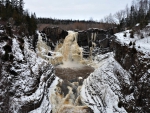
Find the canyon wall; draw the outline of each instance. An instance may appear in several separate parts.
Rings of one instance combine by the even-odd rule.
[[[56,46],[57,43],[62,43],[65,38],[68,34],[68,32],[58,27],[51,27],[53,28],[49,27],[45,27],[42,31],[42,33],[44,33],[42,37],[43,37],[42,40],[46,42],[48,46],[50,46],[52,50],[54,50]],[[47,35],[44,35],[45,34]]]
[[[124,107],[125,107],[128,112],[136,113],[139,112],[146,112],[146,113],[150,112],[150,100],[149,102],[150,94],[150,87],[149,89],[150,83],[150,54],[139,51],[136,47],[135,49],[135,45],[132,45],[130,46],[126,44],[122,44],[118,41],[116,40],[114,43],[114,47],[115,59],[120,63],[122,67],[130,73],[130,80],[131,84],[129,85],[123,84],[122,87],[122,93],[124,96],[132,94],[134,98],[134,99],[127,102],[122,102]],[[119,74],[118,72],[118,76],[120,76]]]
[[[77,41],[78,45],[83,48],[83,57],[88,57],[92,54],[95,55],[97,52],[101,53],[105,53],[111,51],[112,51],[111,43],[114,39],[115,37],[113,35],[113,31],[112,29],[108,30],[104,30],[96,28],[90,28],[87,30],[82,30],[84,31],[79,30],[75,30],[75,32],[78,32]],[[45,27],[42,32],[42,40],[46,42],[48,46],[50,46],[52,50],[55,50],[57,46],[57,45],[62,44],[65,38],[68,34],[68,32],[58,27],[48,28],[50,27]],[[90,54],[91,49],[92,47],[92,53],[91,53]]]
[[[37,55],[33,50],[29,49],[30,47],[29,39],[25,36],[24,39],[18,37],[12,38],[7,36],[7,34],[3,33],[4,34],[0,34],[0,112],[3,113],[17,113],[28,112],[40,107],[43,102],[45,102],[45,109],[42,111],[45,112],[48,110],[51,111],[51,106],[49,100],[49,93],[48,95],[49,90],[48,88],[55,78],[53,66],[46,61],[39,57]]]

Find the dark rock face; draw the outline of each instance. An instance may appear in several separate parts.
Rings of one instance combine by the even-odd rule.
[[[68,34],[68,32],[58,27],[52,27],[54,28],[47,27],[45,28],[44,28],[42,32],[44,33],[42,37],[43,37],[43,41],[47,42],[47,45],[51,47],[52,50],[54,50],[56,43],[60,41],[63,41]],[[44,35],[45,34],[47,35]]]
[[[114,37],[111,29],[109,30],[108,31],[94,28],[95,29],[89,29],[86,31],[78,31],[78,42],[79,46],[84,48],[83,55],[84,57],[88,57],[89,55],[90,47],[92,47],[97,50],[92,51],[94,52],[92,53],[94,56],[95,52],[93,51],[95,51],[99,52],[98,51],[97,49],[99,48],[100,49],[102,50],[99,50],[100,53],[105,53],[106,47],[107,49],[106,53],[107,52],[112,51],[112,47],[110,45],[112,44],[112,40],[116,39],[115,38],[115,35]],[[97,48],[95,48],[96,46]]]
[[[128,112],[137,113],[141,112],[145,113],[149,113],[150,111],[150,87],[149,89],[150,83],[150,74],[148,70],[150,69],[150,56],[148,57],[144,54],[136,50],[134,47],[130,48],[126,45],[122,45],[118,42],[115,42],[114,53],[115,51],[115,58],[122,66],[125,69],[129,72],[131,76],[130,80],[131,84],[130,86],[125,85],[127,84],[122,84],[122,94],[124,94],[124,96],[128,95],[132,93],[135,99],[135,100],[130,101],[128,102],[124,102],[123,105],[126,109]]]
[[[86,31],[79,31],[78,34],[78,40],[77,41],[79,42],[77,42],[80,47],[83,46],[88,46],[88,42],[87,33]]]
[[[83,50],[83,55],[84,57],[88,57],[89,55],[90,47],[100,47],[102,50],[102,47],[104,52],[106,50],[103,48],[110,48],[110,44],[113,39],[114,39],[113,34],[111,29],[106,31],[106,30],[99,29],[95,28],[91,28],[85,31],[81,31],[75,30],[75,32],[78,32],[78,37],[77,42],[80,47],[83,47],[84,51]],[[43,37],[43,41],[47,42],[47,45],[50,46],[52,50],[54,50],[57,42],[62,42],[63,44],[63,41],[68,34],[68,32],[58,27],[52,28],[47,27],[45,28],[44,28],[42,32],[43,32],[42,37]],[[110,50],[111,52],[111,49]]]

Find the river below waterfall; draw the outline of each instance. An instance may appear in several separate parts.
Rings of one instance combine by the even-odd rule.
[[[83,49],[83,48],[78,45],[77,41],[78,37],[78,32],[68,31],[68,34],[61,45],[61,43],[57,43],[55,51],[52,52],[45,42],[42,41],[42,37],[40,35],[37,44],[37,50],[38,55],[46,60],[50,63],[54,65],[55,69],[55,75],[59,78],[56,85],[50,91],[50,101],[52,109],[52,113],[93,113],[93,110],[86,105],[84,101],[83,103],[82,97],[80,94],[83,83],[83,82],[94,70],[94,68],[87,65],[92,61],[83,58],[83,53],[82,55]],[[50,56],[48,55],[50,52]]]
[[[86,79],[94,70],[95,69],[89,66],[83,65],[81,67],[80,63],[78,67],[71,66],[69,67],[63,67],[63,65],[56,66],[55,69],[55,74],[60,78],[57,85],[56,86],[54,92],[51,96],[51,101],[53,105],[52,106],[52,111],[55,113],[67,113],[65,112],[69,111],[69,113],[93,113],[93,112],[82,100],[80,94],[80,92],[84,79]]]
[[[65,80],[67,80],[71,82],[76,82],[79,77],[85,79],[90,75],[90,72],[91,74],[94,70],[95,69],[89,66],[85,66],[87,65],[84,66],[80,68],[62,68],[58,66],[55,68],[55,72],[56,76],[57,76],[62,79]]]

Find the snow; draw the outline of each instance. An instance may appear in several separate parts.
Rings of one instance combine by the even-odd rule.
[[[148,73],[150,74],[150,69],[148,69]]]
[[[41,113],[45,112],[46,113],[46,111],[51,111],[51,106],[49,98],[50,99],[49,97],[47,101],[46,97],[47,98],[45,95],[44,98],[42,102],[40,107],[28,113]],[[48,91],[48,95],[50,96],[52,91],[54,91],[55,87],[58,83],[58,79],[60,78],[56,77],[54,81],[53,81],[51,85],[48,89],[49,93]],[[49,101],[48,102],[48,100],[49,100]]]
[[[0,42],[0,52],[3,54],[5,54],[5,50],[4,52],[3,48],[7,43],[6,42],[2,42],[1,44]]]
[[[148,23],[147,27],[150,27],[150,23]]]
[[[49,89],[49,94],[51,97],[51,93],[52,94],[56,91],[54,91],[56,87],[57,83],[58,85],[59,78],[57,76],[51,85]]]
[[[131,94],[126,96],[125,98],[127,102],[135,99],[134,98],[133,93],[132,92]]]
[[[13,64],[10,70],[16,72],[17,74],[18,75],[13,78],[12,87],[12,89],[10,89],[14,92],[15,90],[15,96],[11,97],[10,100],[10,109],[13,110],[13,113],[17,113],[21,108],[23,106],[30,103],[39,103],[42,99],[42,102],[41,107],[34,111],[36,112],[30,112],[33,113],[40,113],[44,111],[46,113],[47,109],[49,111],[51,111],[51,105],[48,97],[49,95],[49,89],[47,86],[48,82],[55,76],[53,73],[53,68],[51,64],[50,64],[45,60],[39,57],[38,56],[34,51],[29,49],[29,45],[28,40],[29,39],[25,38],[24,43],[24,50],[21,50],[19,46],[19,41],[15,38],[13,38],[12,41],[12,52],[14,57],[13,61],[12,65]],[[5,43],[0,43],[0,48],[2,51],[2,47],[7,44]],[[35,85],[36,81],[39,78],[40,83]],[[8,75],[8,79],[10,79],[13,77],[9,76]],[[4,76],[6,72],[3,72]],[[27,94],[29,93],[30,95],[28,96]],[[35,91],[33,91],[34,89],[35,87]]]
[[[117,62],[113,57],[113,54],[111,53],[106,53],[108,54],[100,55],[99,55],[97,59],[100,58],[102,58],[97,62],[99,66],[92,74],[91,72],[90,76],[86,79],[85,79],[82,87],[81,92],[82,99],[90,108],[94,110],[94,113],[101,113],[99,112],[108,113],[112,113],[117,112],[126,113],[126,110],[122,107],[120,108],[118,107],[119,97],[121,97],[121,91],[120,82],[118,77],[116,73],[116,71],[119,71],[121,79],[127,84],[130,84],[129,79],[129,73],[124,70]],[[104,57],[105,59],[105,60],[103,59]],[[110,57],[105,57],[108,56]]]
[[[139,23],[138,23],[134,26],[139,26],[141,24]]]
[[[135,46],[136,50],[146,54],[149,56],[150,56],[150,36],[148,36],[146,32],[144,31],[146,30],[141,31],[144,36],[143,40],[142,38],[141,40],[140,35],[136,34],[134,34],[134,38],[130,38],[130,32],[129,34],[130,30],[127,30],[123,32],[117,33],[114,35],[118,38],[116,40],[119,42],[123,45],[129,46],[129,43],[132,42],[132,43],[135,42]],[[125,32],[127,33],[127,37],[122,36],[124,35],[124,32]]]
[[[5,30],[0,30],[0,33],[3,33],[4,31]]]
[[[18,61],[22,61],[24,57],[22,54],[22,52],[16,39],[14,38],[12,41],[13,45],[12,46],[12,51],[16,60]]]
[[[53,67],[45,58],[50,58],[54,59],[57,57],[62,57],[62,54],[59,52],[52,52],[46,45],[46,43],[42,42],[42,37],[39,36],[39,44],[38,48],[39,56],[32,50],[29,49],[29,45],[27,39],[25,39],[24,46],[24,51],[20,50],[19,43],[16,38],[12,38],[12,52],[15,59],[11,68],[11,70],[17,73],[18,77],[13,84],[13,88],[16,92],[14,98],[10,98],[10,106],[14,113],[18,111],[23,105],[32,101],[35,103],[39,101],[43,98],[42,102],[40,107],[28,113],[43,113],[50,112],[55,105],[51,99],[53,94],[55,94],[55,90],[56,86],[60,80],[57,76],[50,87],[46,89],[48,80],[47,80],[49,75],[54,76],[52,71]],[[126,113],[125,107],[118,108],[119,98],[122,98],[121,89],[121,84],[124,83],[130,86],[130,74],[120,66],[120,64],[115,60],[112,52],[101,55],[97,55],[94,60],[90,65],[94,67],[95,71],[86,79],[85,79],[80,92],[81,100],[89,107],[94,110],[94,113],[113,113],[115,112]],[[130,30],[127,30],[127,37],[123,37],[124,33],[125,32],[121,32],[116,34],[117,39],[115,39],[123,45],[129,45],[130,41],[136,43],[135,48],[139,51],[145,53],[149,58],[150,52],[150,36],[145,37],[147,38],[140,39],[136,33],[133,38],[130,38],[130,33],[129,35]],[[30,92],[30,88],[34,83],[34,79],[39,76],[40,82],[35,92],[28,96],[23,93]],[[75,63],[69,62],[65,62],[63,66],[68,67],[72,67],[72,68],[76,67],[80,68],[82,65]],[[127,102],[134,100],[133,93],[129,94],[124,97]],[[0,51],[4,52],[2,48],[7,43],[0,43]],[[148,74],[140,78],[142,81],[146,79]],[[46,55],[49,51],[53,55],[51,56]],[[75,32],[69,31],[69,34],[73,34]],[[9,76],[6,78],[10,79],[13,77]],[[146,72],[150,74],[150,69]],[[44,73],[39,74],[41,70]],[[18,63],[18,61],[22,61],[22,63]],[[79,79],[83,79],[81,76]],[[20,88],[15,88],[18,86]],[[146,33],[143,35],[146,36]],[[72,97],[72,91],[71,94]]]

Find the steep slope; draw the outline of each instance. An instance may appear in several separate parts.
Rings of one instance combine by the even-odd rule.
[[[126,113],[126,111],[122,105],[120,104],[120,100],[123,99],[124,99],[124,97],[121,92],[123,90],[122,88],[123,84],[130,85],[129,79],[130,77],[129,73],[124,70],[117,62],[113,57],[113,55],[112,53],[108,53],[106,54],[97,56],[96,61],[98,63],[99,67],[92,73],[90,75],[85,81],[84,79],[84,83],[82,87],[81,92],[82,100],[90,107],[94,110],[94,113],[112,113],[117,112]],[[120,74],[119,76],[117,75]]]
[[[82,96],[82,100],[88,104],[95,112],[96,113],[103,112],[101,113],[125,112],[140,113],[138,112],[145,113],[149,113],[150,111],[150,87],[149,89],[150,83],[150,37],[148,36],[148,32],[145,32],[145,30],[140,31],[145,35],[142,39],[138,34],[134,34],[134,38],[130,38],[130,30],[128,30],[123,32],[115,34],[116,38],[114,42],[113,41],[114,51],[114,56],[110,54],[98,55],[100,56],[95,57],[95,62],[97,65],[98,69],[97,69],[84,81],[84,85],[82,86],[82,90],[81,94]],[[124,36],[124,32],[126,32],[126,37]]]
[[[144,29],[141,31],[144,36],[142,39],[138,34],[134,34],[134,38],[130,38],[130,34],[129,31],[124,31],[127,32],[127,37],[125,37],[123,36],[123,32],[119,33],[116,34],[117,37],[115,42],[114,44],[115,52],[114,50],[115,55],[115,59],[121,64],[123,68],[127,70],[130,74],[131,76],[130,80],[131,84],[129,87],[125,87],[125,89],[122,93],[125,95],[133,93],[134,100],[132,101],[125,102],[126,109],[130,112],[136,113],[141,112],[149,113],[150,111],[150,87],[149,89],[150,83],[150,36],[148,36],[149,32],[150,31],[145,31]]]
[[[55,76],[53,72],[53,66],[46,61],[37,56],[37,55],[34,51],[29,49],[30,44],[28,42],[30,41],[25,36],[24,39],[16,37],[17,38],[12,38],[7,36],[7,34],[3,34],[1,35],[0,36],[1,39],[0,44],[0,54],[1,52],[0,59],[1,66],[0,71],[0,112],[6,113],[7,112],[15,113],[28,112],[37,108],[41,105],[42,101],[45,100],[45,108],[43,111],[43,113],[47,111],[47,110],[51,111],[51,106],[49,102],[49,96],[47,92],[49,92],[49,87],[55,78]]]

